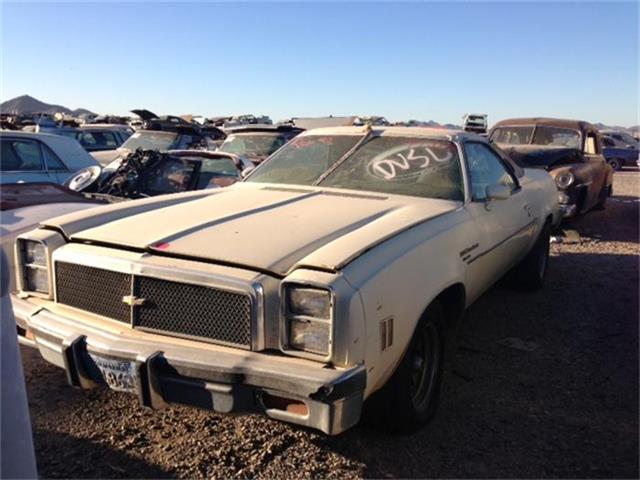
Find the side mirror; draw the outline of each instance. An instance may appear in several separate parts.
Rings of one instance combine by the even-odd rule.
[[[494,184],[486,187],[486,197],[487,201],[496,200],[504,200],[508,199],[511,195],[511,189],[509,186],[501,184]]]

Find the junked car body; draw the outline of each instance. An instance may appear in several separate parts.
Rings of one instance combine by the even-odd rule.
[[[465,131],[474,132],[479,134],[483,134],[487,132],[488,125],[487,114],[465,114],[463,117],[463,128]]]
[[[252,164],[232,154],[198,150],[172,150],[165,152],[139,149],[117,160],[100,170],[96,168],[85,169],[69,179],[65,184],[73,191],[122,198],[138,198],[203,189],[226,187],[242,179],[243,171],[253,169]]]
[[[547,170],[555,180],[558,189],[559,201],[565,218],[581,213],[585,213],[594,208],[604,208],[607,199],[613,192],[613,170],[603,157],[601,138],[595,126],[582,121],[547,118],[520,118],[500,121],[491,128],[490,140],[496,144],[520,165],[530,168],[538,168]]]
[[[1,131],[0,136],[0,183],[5,184],[23,182],[48,182],[62,184],[67,178],[83,168],[97,165],[96,161],[80,145],[76,140],[56,135],[15,131]]]
[[[293,139],[240,183],[224,189],[169,195],[92,209],[43,222],[43,227],[21,236],[16,245],[19,292],[12,298],[22,342],[37,348],[45,359],[65,369],[71,384],[86,389],[103,383],[116,390],[135,392],[143,405],[159,408],[174,401],[224,412],[262,412],[271,417],[337,434],[359,422],[365,399],[378,419],[391,429],[408,430],[422,426],[435,412],[442,373],[442,340],[466,307],[509,270],[524,287],[539,288],[544,280],[548,258],[549,228],[559,214],[555,184],[546,171],[522,169],[503,157],[483,138],[471,133],[418,128],[347,127],[308,131]]]
[[[93,157],[102,165],[105,166],[120,158],[124,157],[138,149],[153,150],[162,151],[175,150],[200,149],[215,148],[213,143],[210,144],[208,140],[195,129],[190,127],[184,128],[180,127],[172,131],[148,130],[139,130],[134,133],[117,149],[92,153]]]
[[[114,150],[121,146],[131,135],[133,131],[130,127],[123,125],[102,125],[93,124],[77,127],[38,127],[35,131],[69,137],[77,140],[86,151],[91,152],[97,152],[107,150]]]

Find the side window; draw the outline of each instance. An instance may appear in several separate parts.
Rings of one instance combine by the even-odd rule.
[[[590,155],[594,155],[598,153],[597,144],[597,140],[595,134],[592,132],[588,132],[585,140],[584,153]]]
[[[42,147],[44,155],[48,170],[55,171],[67,171],[68,169],[64,164],[58,157],[48,146],[43,144]]]
[[[510,186],[512,191],[516,188],[516,183],[497,155],[493,152],[485,145],[471,142],[465,145],[465,151],[469,170],[472,194],[473,201],[482,201],[486,199],[486,188],[491,185],[500,184]]]
[[[82,132],[79,136],[78,140],[81,145],[87,147],[94,146],[96,143],[96,139],[95,139],[93,134],[89,132]]]
[[[94,132],[95,141],[98,145],[108,147],[112,149],[117,148],[118,144],[114,134],[111,132]]]
[[[19,170],[20,162],[19,158],[15,152],[12,146],[12,142],[8,139],[1,139],[0,164],[0,171],[14,171]]]
[[[13,139],[2,139],[2,171],[42,171],[43,167],[40,148],[36,142]]]
[[[614,147],[615,145],[614,141],[609,138],[605,137],[602,138],[603,146],[608,147]]]

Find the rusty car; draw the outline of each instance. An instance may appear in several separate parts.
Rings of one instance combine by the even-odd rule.
[[[585,213],[594,208],[604,208],[606,201],[613,193],[613,168],[605,161],[600,133],[594,125],[584,121],[547,118],[514,118],[500,121],[493,126],[489,135],[490,140],[497,145],[516,162],[527,168],[538,168],[547,170],[554,179],[558,190],[558,199],[565,218]]]

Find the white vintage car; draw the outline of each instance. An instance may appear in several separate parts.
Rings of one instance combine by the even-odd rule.
[[[435,412],[442,373],[443,338],[467,306],[509,270],[523,287],[540,288],[547,268],[550,226],[559,219],[556,187],[550,176],[542,170],[522,170],[481,137],[468,132],[398,127],[345,127],[307,131],[279,150],[244,181],[225,189],[162,196],[90,209],[43,222],[42,227],[21,236],[16,245],[19,292],[12,297],[21,341],[38,349],[46,360],[65,369],[71,385],[87,388],[106,383],[111,389],[136,393],[142,405],[158,408],[172,401],[226,412],[262,412],[271,417],[337,434],[359,422],[365,404],[381,425],[404,432],[423,425]]]

